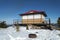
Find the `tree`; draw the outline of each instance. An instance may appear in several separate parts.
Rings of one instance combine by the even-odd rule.
[[[60,16],[57,21],[58,26],[60,27]]]
[[[7,28],[7,25],[5,21],[1,22],[0,23],[0,28]]]

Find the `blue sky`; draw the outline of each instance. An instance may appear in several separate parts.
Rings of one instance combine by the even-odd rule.
[[[60,0],[0,0],[0,21],[4,20],[7,21],[8,24],[10,24],[14,21],[12,20],[19,19],[20,21],[21,17],[18,15],[21,14],[27,11],[32,10],[41,10],[45,11],[48,16],[47,18],[51,18],[52,23],[56,23],[58,17],[60,17]]]

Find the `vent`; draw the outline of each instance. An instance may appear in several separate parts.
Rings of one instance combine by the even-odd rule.
[[[29,38],[36,38],[38,36],[35,34],[29,34],[29,36],[28,34]]]

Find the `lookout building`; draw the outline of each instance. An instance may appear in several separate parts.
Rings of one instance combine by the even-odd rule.
[[[31,10],[22,14],[18,14],[22,17],[21,21],[22,20],[21,22],[23,22],[19,25],[24,25],[31,26],[31,28],[35,28],[33,29],[38,28],[40,29],[41,28],[46,28],[50,29],[50,27],[51,29],[50,24],[50,18],[48,22],[49,22],[49,23],[47,23],[46,17],[47,17],[47,13],[46,15],[45,11],[39,11],[35,10]],[[49,24],[49,26],[47,25],[48,24]]]
[[[45,23],[45,17],[47,17],[47,14],[43,11],[30,10],[31,11],[25,12],[27,13],[20,14],[22,18],[22,24],[41,24]]]

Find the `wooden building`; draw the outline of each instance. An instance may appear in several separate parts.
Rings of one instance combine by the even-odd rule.
[[[46,13],[43,11],[41,11],[31,10],[25,13],[19,15],[22,17],[22,24],[40,24],[45,23],[45,17],[47,17]]]
[[[21,19],[22,21],[20,22],[23,22],[19,25],[23,25],[28,26],[25,28],[29,29],[27,28],[30,27],[34,29],[46,28],[50,29],[48,28],[52,29],[51,28],[50,26],[46,26],[51,24],[50,23],[50,21],[48,21],[49,23],[47,24],[46,18],[47,16],[47,14],[43,11],[31,10],[22,14],[19,15],[23,18]]]

